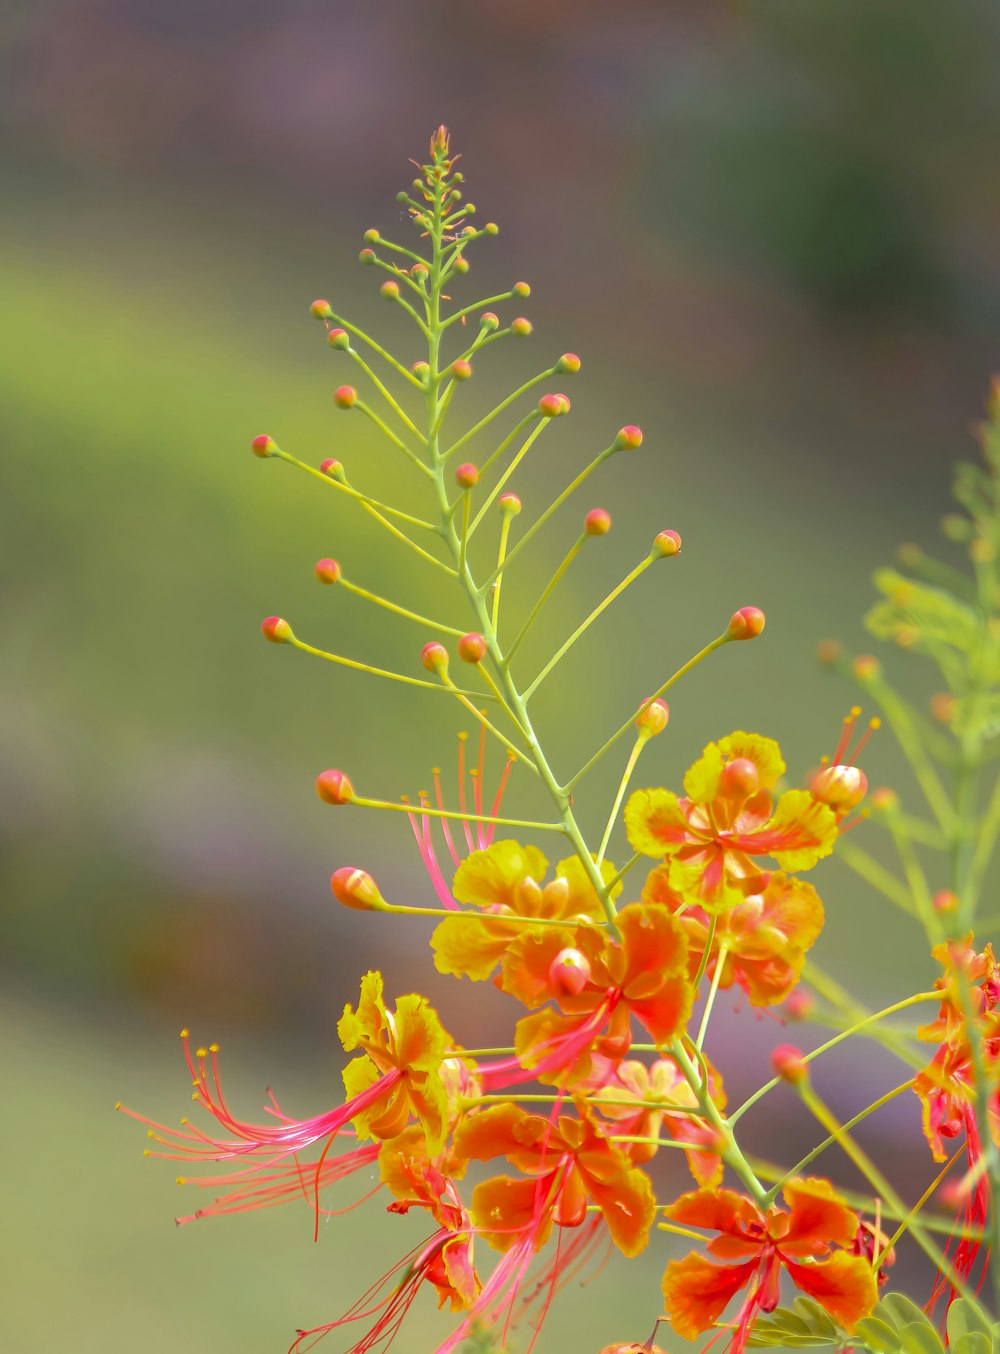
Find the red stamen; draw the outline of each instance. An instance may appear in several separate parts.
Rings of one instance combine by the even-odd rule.
[[[441,818],[440,822],[447,847],[456,867],[460,865],[460,858],[454,846],[448,819]],[[441,787],[440,768],[433,768],[432,772],[437,808],[443,812],[445,808]]]

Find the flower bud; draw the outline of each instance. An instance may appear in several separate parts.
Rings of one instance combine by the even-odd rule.
[[[463,275],[469,271],[470,266],[468,261],[463,255],[459,255],[454,260],[452,266],[453,270],[458,273]]]
[[[958,906],[959,900],[957,895],[954,891],[945,889],[937,892],[933,895],[933,906],[939,912],[945,913],[954,911]]]
[[[561,373],[572,374],[578,373],[582,365],[581,360],[575,353],[565,353],[559,359],[556,365],[556,371]]]
[[[942,519],[941,528],[944,535],[953,542],[965,542],[970,538],[973,528],[969,520],[960,514],[949,514]]]
[[[523,299],[530,296],[531,288],[526,282],[521,281],[514,284],[512,291],[513,295]]]
[[[634,1342],[616,1343],[605,1346],[599,1354],[665,1354],[660,1346],[654,1344]]]
[[[882,669],[879,660],[871,655],[859,655],[853,661],[851,666],[853,674],[857,680],[865,682],[875,680],[880,676]]]
[[[347,332],[341,328],[334,328],[328,331],[327,340],[330,346],[338,350],[347,350],[350,346],[350,338]]]
[[[822,666],[833,666],[841,655],[843,647],[839,640],[831,639],[825,639],[818,644],[816,650],[816,659]]]
[[[649,736],[655,736],[662,732],[667,725],[669,718],[669,708],[666,702],[661,699],[657,698],[641,709],[635,721],[636,727]]]
[[[524,317],[516,317],[511,324],[511,330],[514,335],[523,337],[528,336],[533,332],[533,326],[531,321]]]
[[[721,773],[719,783],[720,793],[729,799],[742,800],[749,798],[758,791],[760,783],[758,768],[749,758],[736,758],[726,763]]]
[[[417,262],[412,265],[409,271],[412,278],[416,279],[420,283],[424,282],[429,273],[427,265],[421,262]]]
[[[359,255],[359,260],[363,265],[372,266],[376,261],[375,251],[370,248],[364,248]]]
[[[339,562],[332,558],[327,557],[319,560],[314,567],[314,571],[318,580],[325,584],[335,584],[340,580],[342,571]]]
[[[334,769],[330,769],[321,773],[316,779],[316,791],[318,795],[325,803],[336,806],[347,804],[353,801],[355,797],[354,787],[348,777],[341,771]]]
[[[543,417],[550,418],[561,416],[569,412],[570,402],[563,394],[554,393],[545,395],[539,400],[538,408]]]
[[[788,1019],[795,1021],[809,1020],[815,1008],[815,998],[812,992],[804,988],[795,988],[789,995],[784,1004],[785,1013]]]
[[[643,434],[641,429],[634,425],[627,425],[620,429],[616,436],[614,445],[616,449],[637,449],[643,443]]]
[[[496,236],[499,232],[499,226],[493,222],[487,222],[483,229],[485,234],[491,236]]]
[[[260,458],[267,458],[276,449],[276,445],[269,435],[260,435],[252,439],[251,446],[253,453]]]
[[[891,787],[880,787],[871,794],[870,804],[872,808],[881,812],[890,813],[896,810],[899,804],[898,795]]]
[[[486,312],[480,318],[480,326],[491,331],[495,330],[499,327],[500,323],[499,317],[494,312]]]
[[[757,637],[765,627],[765,614],[759,609],[752,606],[746,606],[737,610],[730,619],[728,630],[730,639],[739,640],[747,640]]]
[[[824,767],[810,777],[808,789],[815,800],[825,804],[839,814],[844,814],[860,804],[867,793],[868,783],[864,772],[858,766],[836,763]]]
[[[411,371],[422,383],[426,382],[430,369],[429,364],[424,361],[415,361],[411,367]]]
[[[372,876],[363,870],[352,867],[343,867],[334,872],[331,878],[331,889],[338,902],[351,909],[364,911],[375,910],[382,910],[386,905]]]
[[[347,384],[336,389],[334,393],[334,402],[337,407],[343,409],[349,409],[355,405],[357,398],[357,393],[355,389]]]
[[[463,463],[455,470],[455,478],[456,482],[461,488],[470,489],[478,483],[479,477],[479,472],[476,466],[471,463]]]
[[[809,1076],[808,1068],[801,1050],[792,1045],[778,1045],[771,1053],[771,1063],[774,1074],[782,1080],[792,1085],[799,1085],[807,1081]]]
[[[951,692],[937,692],[930,700],[930,712],[935,721],[947,726],[951,725],[957,705],[956,699]]]
[[[380,232],[375,228],[370,228],[365,231],[363,238],[366,244],[372,245],[380,240]]]
[[[522,503],[520,499],[516,494],[510,493],[505,493],[498,499],[498,504],[502,512],[510,513],[512,516],[519,514],[522,509]]]
[[[326,458],[320,465],[321,472],[333,478],[338,478],[342,470],[342,463],[335,458]]]
[[[553,960],[549,969],[549,981],[557,993],[568,996],[578,996],[590,981],[591,971],[589,962],[582,952],[574,948],[567,948],[560,951]]]
[[[449,661],[448,653],[444,645],[437,641],[431,641],[423,646],[421,653],[421,662],[427,671],[441,675],[447,673]]]
[[[389,300],[393,300],[398,299],[400,292],[399,284],[392,279],[388,279],[381,284],[380,293],[383,298]]]
[[[598,507],[588,512],[585,518],[584,526],[585,534],[592,537],[603,536],[611,529],[611,515],[605,510]]]
[[[312,302],[310,306],[310,313],[314,319],[325,320],[332,318],[332,309],[328,300],[322,299],[317,299]]]
[[[478,664],[486,654],[487,646],[484,638],[480,633],[472,632],[461,637],[457,645],[459,657],[464,661],[471,664]]]
[[[292,637],[292,631],[287,621],[277,616],[269,616],[261,624],[261,630],[265,638],[274,643],[285,643]]]
[[[456,359],[451,365],[450,370],[455,380],[461,381],[468,380],[473,375],[473,369],[471,363],[464,359]]]
[[[680,553],[682,544],[681,536],[675,530],[664,530],[655,537],[651,553],[653,557],[672,557]]]

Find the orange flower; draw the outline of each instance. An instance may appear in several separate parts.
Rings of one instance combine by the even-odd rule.
[[[655,1138],[665,1135],[675,1141],[691,1144],[685,1154],[692,1174],[700,1186],[719,1185],[723,1174],[723,1163],[718,1153],[716,1134],[702,1117],[692,1117],[689,1111],[698,1109],[697,1097],[672,1057],[655,1060],[650,1067],[636,1060],[624,1060],[615,1067],[608,1065],[591,1092],[593,1107],[606,1117],[615,1120],[615,1132],[630,1136]],[[720,1074],[705,1057],[708,1074],[708,1091],[713,1102],[720,1111],[725,1110],[726,1098]],[[654,1143],[620,1144],[631,1160],[638,1164],[650,1161],[658,1150]]]
[[[691,901],[712,910],[734,906],[763,885],[755,857],[770,856],[787,872],[809,869],[832,850],[838,832],[835,812],[804,790],[788,790],[773,803],[771,791],[786,768],[775,741],[761,736],[738,732],[709,745],[684,778],[685,799],[661,788],[633,792],[625,808],[625,822],[632,849],[654,857],[669,857],[669,884]]]
[[[783,1267],[798,1288],[819,1302],[841,1326],[849,1330],[875,1306],[878,1288],[870,1265],[862,1256],[849,1253],[856,1239],[858,1219],[825,1180],[811,1178],[789,1182],[782,1191],[789,1211],[771,1206],[765,1215],[751,1200],[732,1191],[703,1189],[684,1195],[665,1210],[667,1216],[679,1224],[718,1232],[706,1249],[725,1264],[714,1264],[696,1252],[668,1264],[663,1278],[664,1306],[674,1330],[690,1340],[714,1325],[740,1289],[748,1289],[734,1329],[733,1351],[743,1350],[756,1312],[774,1310],[779,1300],[779,1276]]]
[[[347,1004],[337,1030],[346,1051],[361,1047],[363,1054],[350,1062],[342,1072],[348,1098],[356,1097],[385,1079],[385,1094],[377,1095],[351,1120],[359,1138],[392,1139],[405,1129],[411,1114],[421,1123],[432,1154],[444,1144],[448,1125],[448,1099],[441,1072],[445,1051],[452,1043],[426,999],[414,993],[398,998],[394,1015],[387,1012],[383,998],[382,974],[370,970],[361,981],[361,992],[357,1010]]]
[[[646,1245],[657,1208],[649,1178],[603,1136],[589,1117],[547,1119],[512,1104],[498,1104],[468,1117],[457,1128],[453,1146],[457,1157],[484,1161],[503,1156],[522,1173],[520,1177],[498,1176],[478,1184],[473,1193],[471,1212],[478,1229],[497,1250],[505,1251],[529,1237],[536,1252],[545,1243],[553,1224],[574,1229],[585,1221],[588,1201],[598,1206],[614,1242],[627,1257],[637,1255]]]
[[[588,920],[604,920],[603,907],[577,856],[558,863],[554,881],[541,885],[549,863],[539,849],[507,840],[473,852],[458,866],[452,891],[456,900],[484,911],[458,914],[439,923],[431,939],[439,972],[464,975],[478,981],[490,978],[512,940],[526,931],[524,923],[505,919],[512,917],[536,917],[548,920],[564,919],[570,924]],[[618,871],[606,860],[600,868],[605,881],[610,881]],[[622,892],[620,883],[612,892],[612,898]]]
[[[747,994],[752,1006],[766,1006],[783,1002],[798,982],[807,952],[819,935],[825,918],[822,902],[810,883],[776,871],[761,893],[746,897],[717,918],[712,951],[705,972],[712,979],[721,953],[726,952],[719,986],[729,989],[735,981]],[[659,866],[650,873],[643,890],[643,899],[665,904],[674,912],[680,911],[680,921],[688,940],[689,968],[693,977],[698,971],[709,933],[710,919],[704,909],[688,903],[669,885],[669,867]]]
[[[638,903],[624,908],[616,918],[620,942],[594,927],[580,927],[574,932],[556,927],[528,931],[506,947],[501,986],[532,1009],[553,998],[564,1015],[548,1010],[521,1020],[516,1028],[515,1047],[523,1064],[539,1072],[560,1043],[576,1048],[576,1033],[586,1037],[579,1051],[586,1055],[593,1049],[608,1056],[622,1057],[631,1043],[631,1016],[635,1016],[659,1045],[666,1045],[684,1026],[692,1010],[693,990],[687,976],[687,944],[680,924],[662,904]],[[558,979],[560,959],[568,952],[578,958],[580,983],[569,990]],[[560,1066],[572,1066],[572,1060],[564,1060]]]

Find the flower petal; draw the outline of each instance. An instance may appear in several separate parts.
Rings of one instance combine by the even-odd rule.
[[[358,1007],[356,1011],[350,1004],[345,1005],[344,1012],[338,1024],[338,1034],[345,1050],[350,1052],[364,1041],[375,1043],[380,1042],[379,1036],[386,1027],[386,1009],[384,1003],[382,974],[376,971],[369,971],[362,977]]]
[[[719,749],[727,761],[742,759],[750,760],[757,769],[762,792],[771,790],[785,772],[786,768],[777,741],[761,735],[737,731],[718,742]]]
[[[574,943],[574,932],[561,927],[529,928],[521,926],[517,939],[507,945],[502,964],[502,990],[515,997],[532,1010],[559,994],[554,989],[549,975],[553,961],[562,950],[572,947]]]
[[[660,857],[677,850],[692,838],[688,823],[675,794],[664,789],[635,790],[626,804],[624,819],[629,842],[634,851],[654,857]]]
[[[693,764],[684,777],[684,788],[686,796],[695,803],[708,803],[717,797],[720,777],[725,765],[720,743],[712,742],[705,747],[701,758]]]
[[[743,1237],[739,1224],[764,1221],[759,1211],[748,1198],[728,1189],[700,1189],[682,1195],[663,1210],[666,1217],[685,1226],[700,1228]]]
[[[552,1212],[546,1176],[540,1180],[499,1176],[488,1179],[476,1186],[473,1192],[470,1212],[478,1230],[495,1250],[507,1251],[527,1234],[533,1238],[533,1248],[538,1251],[547,1239],[552,1227]]]
[[[460,864],[454,878],[453,893],[457,901],[474,906],[487,907],[501,904],[517,912],[516,888],[528,877],[540,882],[547,870],[547,859],[535,846],[522,847],[517,841],[505,840],[494,843],[486,849],[474,851]]]
[[[665,1311],[673,1329],[682,1337],[691,1340],[714,1325],[737,1292],[749,1283],[757,1267],[757,1261],[731,1266],[712,1264],[699,1254],[693,1252],[683,1259],[671,1261],[666,1268],[662,1283]]]
[[[397,1063],[403,1070],[438,1071],[449,1041],[436,1013],[425,997],[415,994],[406,994],[397,1000],[395,1011],[395,1027],[391,1046]]]
[[[837,817],[829,807],[816,801],[806,790],[791,790],[780,796],[771,819],[762,827],[746,834],[733,834],[729,841],[733,847],[750,855],[768,854],[772,856],[784,870],[792,872],[809,869],[832,851],[838,835]]]
[[[779,1244],[782,1253],[800,1256],[818,1254],[835,1245],[851,1247],[857,1232],[858,1218],[827,1180],[811,1177],[789,1182],[782,1191],[790,1211],[787,1229]]]
[[[841,1325],[848,1331],[872,1310],[878,1298],[877,1281],[868,1259],[862,1256],[841,1252],[834,1253],[828,1260],[806,1264],[786,1262],[786,1268],[796,1286],[813,1298]]]

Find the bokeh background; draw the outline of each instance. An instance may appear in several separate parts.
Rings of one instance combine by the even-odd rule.
[[[797,775],[830,749],[850,693],[815,667],[815,643],[831,633],[862,649],[870,573],[903,540],[931,540],[997,358],[1000,102],[997,7],[989,0],[772,0],[739,4],[582,0],[323,0],[6,0],[0,22],[3,655],[0,676],[5,1215],[0,1344],[7,1351],[283,1351],[296,1327],[334,1318],[394,1257],[405,1220],[384,1218],[377,1201],[312,1235],[306,1207],[174,1228],[172,1216],[193,1206],[170,1165],[142,1160],[142,1130],[112,1112],[118,1099],[172,1123],[190,1102],[175,1030],[222,1042],[231,1098],[252,1118],[270,1084],[294,1112],[314,1112],[340,1093],[335,1020],[367,966],[381,965],[393,990],[429,984],[446,1023],[471,1044],[503,1037],[507,1009],[479,988],[433,979],[422,925],[376,926],[331,904],[327,875],[344,862],[372,869],[389,896],[431,901],[404,819],[325,809],[311,788],[319,769],[342,765],[363,792],[389,798],[424,787],[431,764],[451,765],[459,717],[444,700],[384,687],[260,641],[259,617],[277,610],[316,643],[412,672],[425,634],[312,581],[313,560],[334,553],[354,580],[422,610],[455,616],[456,599],[339,499],[284,465],[254,461],[247,443],[264,429],[313,464],[333,453],[373,493],[411,492],[391,450],[331,405],[332,388],[354,376],[307,314],[319,294],[415,359],[420,350],[356,259],[363,228],[405,232],[394,197],[439,121],[452,126],[471,197],[502,234],[474,250],[464,301],[530,280],[533,337],[491,347],[455,403],[455,419],[472,418],[568,348],[583,356],[572,416],[553,427],[516,487],[535,511],[626,421],[643,425],[646,444],[593,481],[508,583],[513,615],[573,538],[580,509],[607,506],[616,527],[577,567],[524,660],[539,661],[669,525],[684,534],[684,556],[648,574],[544,688],[537,710],[566,771],[745,602],[767,609],[766,637],[725,651],[673,694],[671,729],[646,756],[647,779],[673,784],[706,740],[742,725],[778,736]],[[883,1005],[933,974],[922,944],[833,862],[815,877],[828,903],[821,959],[864,999]],[[538,1350],[585,1349],[649,1331],[667,1248],[657,1241],[641,1263],[611,1266],[554,1311]],[[734,1097],[760,1083],[780,1027],[725,999],[718,1014],[716,1053]],[[872,1122],[865,1141],[892,1160],[904,1192],[929,1178],[914,1099]],[[828,1065],[823,1089],[847,1113],[898,1073],[870,1046]],[[812,1132],[777,1095],[753,1122],[756,1150],[790,1157]],[[611,768],[587,782],[582,817],[595,827],[613,792]],[[440,1327],[422,1306],[397,1348],[423,1354]],[[899,773],[888,737],[876,740],[867,763],[876,782]],[[932,689],[900,658],[897,675],[924,702]]]

